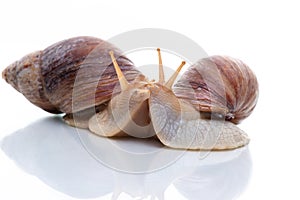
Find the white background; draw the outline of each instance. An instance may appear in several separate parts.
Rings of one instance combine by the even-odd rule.
[[[53,43],[70,37],[82,35],[89,35],[107,39],[125,31],[141,28],[161,28],[176,31],[192,39],[204,48],[209,55],[219,54],[232,56],[241,59],[249,65],[257,75],[260,86],[260,96],[257,106],[252,115],[239,126],[249,134],[251,140],[249,148],[252,159],[252,171],[248,185],[238,198],[243,200],[264,199],[300,199],[299,182],[300,177],[299,146],[300,135],[298,122],[300,110],[298,105],[300,101],[299,92],[299,56],[300,36],[299,23],[300,15],[298,2],[289,0],[281,1],[171,1],[81,1],[18,1],[13,0],[0,2],[0,23],[1,27],[0,36],[0,67],[1,71],[8,65],[31,51],[42,49]],[[30,173],[22,168],[22,164],[14,162],[13,155],[9,156],[1,150],[0,155],[0,199],[77,199],[50,186],[47,181],[37,177],[34,171]],[[37,120],[50,115],[27,102],[23,96],[19,94],[4,81],[0,79],[0,106],[1,114],[0,139],[12,134],[16,131],[33,123]],[[167,199],[183,199],[171,184],[165,194]],[[111,196],[109,192],[106,196],[93,196],[93,199],[110,199]],[[41,177],[52,176],[50,174]],[[200,197],[194,196],[195,200]]]

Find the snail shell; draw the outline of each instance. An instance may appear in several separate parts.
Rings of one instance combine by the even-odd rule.
[[[58,42],[41,51],[37,51],[26,56],[7,67],[2,74],[3,78],[17,90],[23,94],[28,100],[37,106],[51,113],[75,113],[104,103],[110,100],[114,88],[119,82],[113,66],[108,52],[112,50],[114,51],[121,69],[129,82],[133,81],[137,76],[142,76],[140,72],[134,67],[132,62],[122,54],[120,50],[111,44],[98,38],[83,36],[69,39]]]
[[[195,109],[204,113],[217,113],[223,115],[225,119],[234,123],[238,123],[250,115],[256,105],[258,97],[258,83],[255,75],[247,65],[241,61],[237,59],[225,56],[212,56],[200,60],[194,64],[184,73],[179,81],[175,84],[173,89],[175,94],[178,98],[184,99],[191,103],[195,108]]]

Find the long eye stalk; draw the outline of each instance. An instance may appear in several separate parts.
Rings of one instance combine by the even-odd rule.
[[[113,63],[115,69],[120,83],[121,89],[123,91],[127,89],[129,85],[129,84],[126,79],[117,62],[116,61],[116,57],[115,59],[113,51],[110,51],[109,53],[111,57],[111,59]]]
[[[171,89],[171,88],[180,72],[182,68],[185,64],[187,62],[183,61],[182,62],[175,72],[174,73],[170,78],[164,85],[165,86],[170,89]]]
[[[159,79],[158,83],[162,85],[165,83],[164,70],[163,71],[162,59],[161,55],[160,48],[157,48],[158,55],[159,61]]]

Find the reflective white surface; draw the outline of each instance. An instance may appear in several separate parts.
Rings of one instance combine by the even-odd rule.
[[[141,28],[163,28],[179,32],[197,42],[210,55],[220,54],[239,58],[249,65],[257,75],[260,88],[260,94],[257,106],[251,116],[239,125],[250,137],[249,150],[243,149],[227,152],[214,152],[209,159],[197,160],[198,152],[187,152],[176,163],[150,174],[128,174],[113,170],[103,165],[90,154],[80,142],[77,132],[61,123],[50,115],[34,106],[1,79],[0,84],[0,139],[2,143],[0,153],[0,199],[7,200],[25,199],[38,200],[112,199],[113,194],[120,199],[138,199],[137,196],[148,195],[144,199],[151,199],[149,195],[164,196],[166,200],[197,199],[206,199],[210,197],[219,200],[235,196],[240,200],[273,199],[300,199],[299,184],[300,177],[299,146],[300,136],[299,125],[300,101],[299,88],[300,84],[299,71],[300,61],[299,57],[300,37],[299,21],[300,17],[298,1],[294,0],[278,1],[260,0],[244,1],[235,0],[187,1],[123,1],[101,1],[97,0],[81,1],[77,0],[69,1],[54,0],[50,1],[26,0],[0,1],[0,71],[13,62],[26,54],[46,47],[60,40],[81,35],[89,35],[107,39],[123,32]],[[135,142],[114,140],[114,144],[132,152],[139,150],[151,151],[162,147],[154,141]],[[157,57],[156,53],[147,57],[139,56],[132,58],[136,65],[157,64]],[[175,68],[180,61],[164,55],[164,65]],[[107,156],[115,156],[111,152],[107,152]],[[125,146],[134,142],[135,146]]]
[[[173,189],[179,195],[181,199],[221,199],[232,199],[240,195],[247,185],[250,175],[252,165],[249,151],[247,147],[232,151],[218,152],[207,152],[205,156],[196,151],[187,151],[180,153],[180,157],[170,165],[161,168],[149,173],[129,173],[118,171],[104,165],[88,153],[79,137],[80,134],[90,134],[86,131],[77,133],[76,129],[65,125],[59,117],[48,117],[37,121],[9,135],[2,140],[1,148],[9,158],[13,160],[22,170],[37,177],[40,181],[58,191],[75,198],[89,198],[106,199],[107,195],[114,199],[121,199],[126,196],[133,198],[140,198],[167,199],[171,198],[174,194],[168,194],[167,191]],[[113,142],[125,151],[145,152],[149,148],[159,149],[164,147],[155,140],[148,139],[147,142],[140,140],[133,141],[125,139],[113,140]],[[124,165],[127,161],[132,167],[142,160],[136,159],[130,160],[125,157],[116,157],[113,159],[123,159]],[[111,153],[114,147],[110,146],[106,146],[100,149],[108,156],[116,156]],[[144,159],[141,161],[151,165],[151,160]],[[103,138],[95,136],[100,140],[112,141],[111,139]],[[160,163],[168,157],[159,157]],[[178,150],[167,150],[171,152]]]

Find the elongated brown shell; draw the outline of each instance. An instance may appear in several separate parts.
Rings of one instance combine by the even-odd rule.
[[[74,113],[103,103],[110,100],[115,85],[118,84],[118,79],[110,58],[109,51],[114,51],[118,64],[129,82],[134,80],[137,76],[142,75],[133,65],[129,59],[122,55],[121,51],[113,45],[100,39],[92,37],[83,36],[69,39],[56,43],[41,51],[34,52],[13,63],[4,70],[2,74],[3,78],[17,90],[23,94],[29,101],[47,111],[53,113]]]
[[[238,123],[250,115],[256,105],[258,96],[258,83],[255,75],[247,65],[240,60],[224,56],[212,56],[200,60],[189,68],[183,75],[179,81],[174,86],[174,92],[177,97],[188,100],[198,111],[206,113],[218,113],[224,115],[225,119],[234,123]]]

